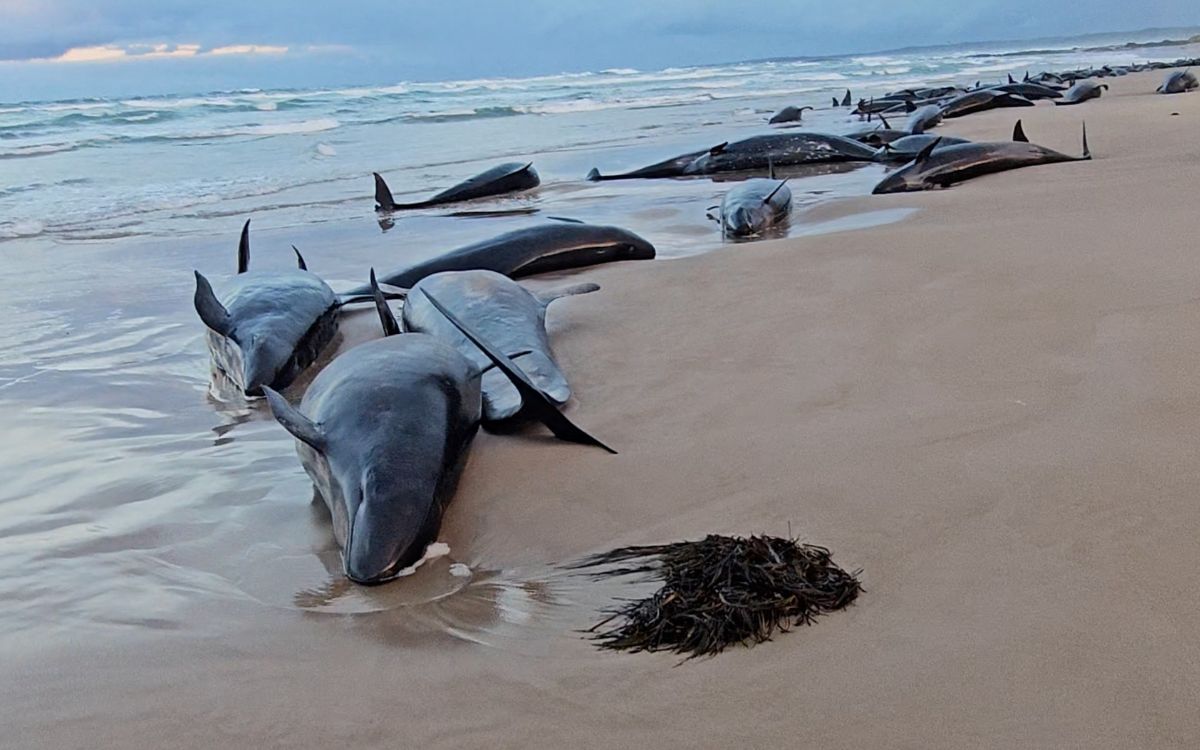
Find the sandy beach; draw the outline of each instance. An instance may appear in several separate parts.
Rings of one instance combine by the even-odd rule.
[[[792,216],[795,225],[878,210],[916,209],[904,220],[868,229],[723,247],[694,257],[592,268],[569,278],[599,282],[601,292],[557,303],[548,319],[556,351],[576,390],[569,416],[619,450],[619,457],[556,442],[534,427],[516,436],[480,433],[440,536],[476,573],[468,587],[433,602],[346,615],[307,605],[337,592],[287,590],[271,601],[252,571],[225,589],[175,577],[155,595],[172,604],[171,618],[91,629],[64,622],[10,635],[0,670],[1,746],[15,748],[542,748],[697,747],[944,748],[1183,748],[1200,746],[1200,648],[1194,592],[1200,584],[1200,438],[1200,263],[1196,263],[1196,189],[1200,181],[1200,94],[1159,96],[1157,72],[1116,78],[1103,98],[1079,106],[1002,109],[948,122],[937,131],[982,140],[1007,140],[1018,117],[1033,142],[1078,155],[1084,119],[1095,160],[1012,171],[935,192],[832,201]],[[866,592],[854,606],[763,645],[677,665],[677,656],[602,653],[580,635],[612,600],[635,589],[571,576],[560,565],[615,546],[675,541],[707,534],[789,533],[832,549],[842,567],[862,570]],[[263,525],[327,549],[327,530],[306,507],[310,491],[285,432],[258,414],[236,425],[250,458],[291,478],[268,487],[236,487],[253,498],[234,531],[197,520],[187,539],[218,533],[270,547]]]

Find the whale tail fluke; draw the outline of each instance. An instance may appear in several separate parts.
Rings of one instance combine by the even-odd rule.
[[[379,173],[373,173],[375,185],[375,200],[377,204],[376,210],[383,211],[390,211],[396,208],[392,194],[386,182]]]

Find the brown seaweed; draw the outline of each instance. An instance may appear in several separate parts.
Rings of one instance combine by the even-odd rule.
[[[734,644],[754,645],[799,625],[812,624],[819,615],[849,606],[863,589],[858,578],[862,570],[848,573],[832,562],[829,549],[783,538],[766,536],[737,537],[710,535],[701,540],[650,546],[632,546],[594,555],[572,567],[592,571],[595,577],[640,576],[648,580],[662,580],[662,586],[647,598],[627,601],[609,611],[608,617],[587,631],[600,648],[636,652],[668,651],[692,657],[715,654]]]

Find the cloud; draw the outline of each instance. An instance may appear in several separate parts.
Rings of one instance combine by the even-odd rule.
[[[267,55],[285,55],[289,50],[288,46],[247,44],[239,45],[228,45],[205,50],[198,44],[159,44],[105,45],[74,47],[54,57],[33,59],[28,62],[51,63],[104,63],[204,57]]]

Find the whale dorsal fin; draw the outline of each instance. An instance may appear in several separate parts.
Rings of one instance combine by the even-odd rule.
[[[917,108],[911,99],[905,99],[905,112],[910,113],[915,112]]]
[[[298,269],[307,271],[308,269],[305,260],[300,252],[296,246],[292,244],[292,248],[296,256],[298,264]]]
[[[851,92],[848,87],[841,103],[841,105],[846,107],[851,106],[852,100]]]
[[[714,156],[718,155],[724,152],[728,146],[730,142],[726,141],[711,148],[708,155]]]
[[[396,207],[392,194],[387,184],[378,172],[373,173],[375,185],[375,198],[377,205],[377,210],[390,211]]]
[[[1029,143],[1030,141],[1023,130],[1022,121],[1018,119],[1014,127],[1012,138],[1013,142],[1020,142]]]
[[[938,137],[925,146],[917,155],[914,160],[914,164],[920,164],[928,159],[933,151],[943,138]]]
[[[601,287],[597,284],[593,283],[580,283],[563,288],[535,293],[535,296],[543,307],[547,307],[553,302],[564,297],[587,294],[599,291]]]
[[[196,287],[194,298],[194,305],[197,312],[206,326],[218,334],[225,336],[231,336],[233,331],[233,323],[227,310],[216,297],[210,283],[200,272],[195,271]]]
[[[327,441],[319,426],[302,414],[276,391],[268,386],[263,386],[263,391],[272,413],[279,424],[297,439],[320,452],[325,452]]]
[[[1092,157],[1088,143],[1087,138],[1086,122],[1084,122],[1082,128],[1082,159],[1090,160]]]
[[[511,359],[487,342],[443,305],[432,295],[425,291],[425,297],[438,310],[491,360],[497,369],[504,373],[512,382],[522,397],[523,408],[548,427],[555,436],[566,441],[597,446],[611,453],[616,452],[571,422],[558,408],[529,378]]]
[[[239,241],[238,252],[238,274],[247,272],[249,265],[250,255],[249,232],[250,220],[247,219],[242,229]]]
[[[386,301],[384,296],[377,283],[375,271],[371,267],[370,272],[370,285],[375,304],[385,336],[398,335],[402,333],[400,326]]]
[[[832,106],[836,108],[837,106],[838,108],[839,104],[837,97],[832,97]]]
[[[1011,73],[1009,73],[1007,79],[1008,77],[1008,83],[1011,84],[1015,84],[1016,82]]]

